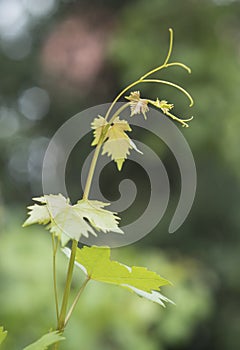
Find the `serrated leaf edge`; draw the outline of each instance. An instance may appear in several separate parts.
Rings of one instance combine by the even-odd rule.
[[[118,283],[114,284],[124,288],[125,288],[135,293],[139,296],[159,304],[164,307],[166,307],[164,303],[165,302],[171,303],[171,304],[175,305],[175,304],[172,300],[168,298],[158,291],[154,290],[150,291],[152,292],[147,292],[145,291],[128,284],[116,284]],[[75,265],[79,267],[87,277],[91,277],[88,274],[87,269],[81,264],[79,262],[75,261]],[[69,248],[65,247],[63,249],[62,247],[62,252],[70,259],[71,251]],[[129,267],[129,266],[119,262],[117,263],[121,265],[124,267],[131,273],[132,271],[132,267]],[[171,284],[170,281],[169,284]]]

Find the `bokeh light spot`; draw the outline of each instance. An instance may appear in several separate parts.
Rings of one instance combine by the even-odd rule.
[[[21,95],[19,99],[19,108],[21,112],[24,116],[30,120],[35,121],[41,119],[48,113],[50,104],[50,99],[48,94],[47,91],[41,88],[37,87],[32,87],[32,88],[25,90]]]

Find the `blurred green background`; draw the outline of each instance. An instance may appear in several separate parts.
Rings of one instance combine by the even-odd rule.
[[[164,309],[117,288],[92,283],[82,298],[66,332],[67,340],[61,347],[67,350],[133,350],[188,350],[209,349],[228,350],[240,348],[240,253],[239,217],[240,173],[239,140],[240,120],[239,116],[240,56],[240,0],[171,0],[86,1],[56,0],[0,0],[0,178],[0,322],[10,333],[2,348],[6,350],[19,350],[55,325],[51,268],[51,237],[40,227],[20,228],[26,216],[26,206],[30,204],[33,196],[41,195],[41,169],[44,153],[50,139],[63,122],[80,111],[94,105],[111,101],[119,90],[151,68],[162,62],[168,49],[168,28],[173,27],[175,34],[173,59],[184,62],[192,68],[192,76],[176,68],[162,72],[161,77],[180,83],[195,97],[195,107],[189,111],[184,96],[166,87],[148,86],[142,90],[154,99],[158,96],[174,103],[176,115],[195,115],[190,128],[181,130],[188,141],[194,155],[198,174],[198,188],[192,211],[183,226],[173,235],[168,234],[168,226],[179,195],[180,184],[178,168],[171,153],[162,146],[159,152],[169,175],[171,186],[171,202],[164,218],[152,233],[132,246],[113,250],[113,256],[128,264],[146,265],[172,281],[175,286],[163,289],[163,293],[175,301],[177,305]],[[76,200],[81,194],[80,179],[81,149],[90,150],[90,138],[85,140],[82,146],[75,149],[68,164],[67,181],[69,191]],[[117,184],[113,179],[117,173],[114,165],[108,169],[102,183],[103,192],[108,189],[110,180],[115,191]],[[63,285],[66,262],[64,256],[59,256],[59,284]],[[148,143],[157,148],[153,137],[147,136]],[[77,285],[82,276],[77,273],[74,280]],[[136,177],[136,171],[129,169],[130,173]]]

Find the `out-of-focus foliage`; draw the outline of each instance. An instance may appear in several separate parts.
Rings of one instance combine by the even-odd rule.
[[[0,328],[0,344],[3,342],[7,335],[7,331],[3,329],[5,328],[1,327]]]
[[[31,1],[1,0],[0,5],[0,63],[1,67],[0,114],[0,173],[1,177],[0,222],[14,221],[16,213],[15,204],[25,207],[33,196],[42,195],[41,182],[41,164],[49,139],[63,122],[79,111],[95,104],[111,101],[122,87],[163,61],[168,47],[168,28],[173,27],[175,35],[173,56],[192,67],[192,75],[175,68],[161,73],[161,77],[180,83],[192,93],[195,99],[195,106],[192,112],[195,118],[188,130],[182,130],[193,151],[198,173],[198,188],[195,202],[188,219],[174,236],[167,233],[168,224],[179,192],[179,173],[173,157],[164,146],[159,144],[153,135],[140,133],[137,137],[157,151],[167,168],[172,189],[172,200],[166,216],[154,232],[135,246],[143,252],[142,256],[129,248],[125,259],[121,256],[125,250],[119,250],[119,260],[132,264],[141,264],[158,271],[175,284],[166,294],[178,304],[161,311],[156,305],[143,301],[116,289],[98,285],[90,286],[79,307],[84,309],[75,313],[66,335],[73,343],[71,350],[79,349],[79,337],[87,349],[182,349],[227,350],[240,348],[239,321],[239,305],[240,283],[238,268],[240,260],[239,212],[240,184],[239,149],[239,87],[240,83],[239,64],[240,1],[236,0],[173,0],[91,1]],[[53,298],[50,290],[51,280],[50,267],[51,263],[49,238],[43,229],[30,229],[25,232],[19,227],[25,218],[22,212],[22,218],[11,229],[12,233],[2,229],[0,235],[0,322],[10,333],[3,345],[7,349],[17,349],[28,344],[53,325]],[[69,161],[67,171],[67,184],[74,199],[80,198],[79,176],[82,159],[90,148],[91,137],[74,148]],[[142,91],[154,99],[163,97],[174,102],[176,114],[183,116],[189,112],[185,97],[169,87],[145,86]],[[109,170],[111,176],[102,182],[111,201],[117,191],[120,175],[113,177],[114,165]],[[147,199],[138,168],[132,175],[140,188],[137,206]],[[123,176],[132,166],[125,162]],[[27,332],[21,332],[23,323]]]

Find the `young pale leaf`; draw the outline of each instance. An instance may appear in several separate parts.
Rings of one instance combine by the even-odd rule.
[[[125,138],[119,139],[121,138],[117,139],[109,139],[104,143],[103,148],[102,155],[107,154],[113,160],[116,162],[118,170],[121,171],[124,162],[127,157],[130,153],[129,151],[132,147],[130,144],[130,139]]]
[[[28,210],[29,208],[31,214],[27,220],[25,221],[24,226],[26,226],[37,223],[42,224],[47,224],[51,219],[49,212],[46,206],[40,206],[36,204],[33,205],[28,207]]]
[[[47,350],[50,345],[57,343],[65,339],[66,338],[62,337],[60,333],[56,331],[46,334],[40,338],[40,339],[28,346],[23,349],[24,350]]]
[[[131,116],[133,116],[137,114],[143,114],[145,121],[147,118],[146,114],[149,110],[148,105],[148,101],[149,100],[140,98],[140,91],[135,91],[130,93],[130,96],[126,96],[124,97],[130,101]]]
[[[34,198],[34,200],[41,203],[41,205],[36,204],[30,207],[29,217],[22,226],[27,226],[35,223],[44,224],[49,224],[47,227],[52,233],[61,238],[62,245],[65,245],[69,239],[74,239],[79,240],[80,236],[83,235],[87,237],[90,233],[96,236],[96,231],[101,231],[105,233],[112,231],[119,233],[124,233],[118,226],[119,217],[114,213],[103,208],[110,204],[94,200],[79,200],[76,205],[71,205],[68,200],[60,194],[58,195],[48,195],[38,198]]]
[[[114,120],[112,124],[109,124],[103,117],[99,116],[98,118],[95,118],[92,124],[92,128],[94,129],[94,140],[92,145],[97,145],[102,134],[103,136],[103,142],[104,140],[102,154],[106,154],[112,158],[117,164],[118,170],[120,171],[125,160],[130,153],[130,150],[133,149],[141,153],[133,142],[126,133],[126,131],[132,131],[127,121],[121,120],[117,116]]]
[[[7,332],[5,329],[5,332],[3,327],[0,327],[0,344],[4,341],[7,336]]]
[[[86,275],[90,279],[102,282],[118,285],[134,292],[140,296],[158,303],[164,305],[162,301],[171,301],[160,293],[160,287],[171,283],[154,272],[144,267],[135,267],[137,266],[130,267],[110,259],[110,248],[106,247],[98,247],[94,246],[90,247],[85,246],[81,249],[78,247],[76,257],[76,264]],[[67,247],[62,250],[69,258],[70,254],[70,250]]]
[[[121,219],[115,214],[117,213],[109,211],[105,209],[103,209],[103,208],[110,205],[110,203],[105,203],[100,201],[94,200],[87,200],[81,199],[83,200],[78,201],[76,205],[74,207],[81,212],[81,214],[84,218],[88,219],[91,225],[98,231],[102,231],[105,233],[112,231],[119,233],[123,233],[123,232],[118,226],[118,221]]]
[[[93,135],[94,133],[94,139],[92,143],[92,146],[97,145],[99,141],[101,136],[106,129],[107,132],[106,128],[109,124],[102,116],[98,116],[98,118],[95,118],[91,125],[92,129],[94,130]],[[105,139],[105,137],[104,137],[102,141],[106,140]]]

